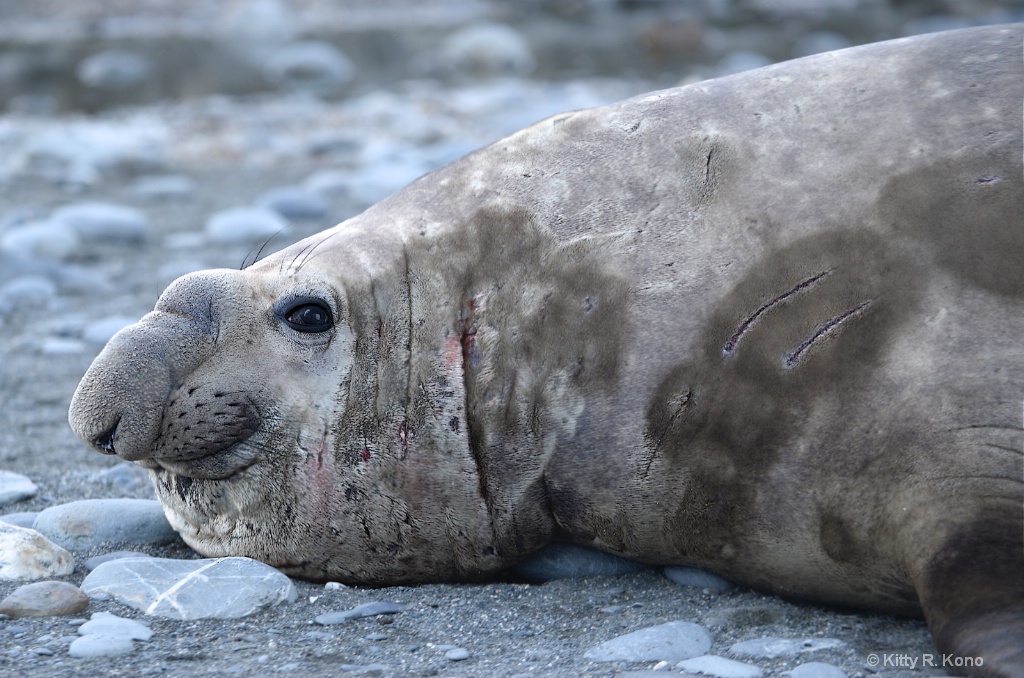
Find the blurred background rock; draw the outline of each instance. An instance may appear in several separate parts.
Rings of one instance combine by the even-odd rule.
[[[94,112],[114,107],[222,95],[304,91],[327,100],[350,96],[411,79],[454,83],[499,77],[563,80],[598,77],[632,78],[661,86],[725,74],[781,60],[862,43],[964,26],[1024,19],[1023,0],[277,0],[0,0],[0,111],[40,115],[71,111]]]

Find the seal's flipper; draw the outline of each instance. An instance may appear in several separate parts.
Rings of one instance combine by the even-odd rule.
[[[945,667],[957,675],[1024,677],[1024,513],[1019,495],[1015,502],[1010,497],[996,498],[968,524],[948,531],[940,546],[925,563],[917,577],[919,594],[924,613]]]

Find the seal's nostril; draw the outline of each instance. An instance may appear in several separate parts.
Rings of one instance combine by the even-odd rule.
[[[114,439],[120,419],[114,425],[104,432],[92,439],[91,444],[99,451],[105,454],[112,455],[116,454],[114,446]]]

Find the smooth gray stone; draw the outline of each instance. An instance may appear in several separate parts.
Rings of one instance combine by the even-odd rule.
[[[316,41],[290,43],[269,56],[264,67],[265,76],[277,86],[289,89],[310,91],[320,94],[335,94],[351,81],[355,74],[355,68],[351,60],[331,43]]]
[[[753,665],[714,655],[703,655],[694,658],[681,661],[675,665],[676,669],[692,673],[719,678],[760,678],[764,675],[761,668]]]
[[[71,258],[81,250],[81,243],[78,234],[67,224],[48,220],[25,223],[5,231],[0,237],[0,247],[19,256],[62,261]]]
[[[121,49],[109,49],[90,55],[81,61],[76,70],[79,81],[90,87],[107,90],[125,90],[143,85],[153,74],[153,66],[149,60],[132,51]]]
[[[133,183],[131,189],[137,197],[152,200],[184,199],[192,197],[196,189],[195,181],[190,177],[183,175],[148,175],[137,178]]]
[[[789,638],[766,637],[739,642],[730,647],[730,652],[734,654],[750,656],[758,658],[774,658],[782,656],[795,656],[807,652],[845,647],[846,643],[838,639],[830,638]]]
[[[325,217],[330,208],[326,200],[319,195],[300,187],[292,186],[285,186],[269,190],[260,196],[256,201],[259,206],[273,210],[286,218],[299,220],[304,219],[317,220]]]
[[[847,672],[840,668],[834,665],[821,662],[809,662],[800,665],[789,671],[783,673],[782,676],[787,676],[790,678],[847,678]]]
[[[210,241],[219,244],[246,244],[268,239],[288,227],[288,223],[279,213],[264,207],[236,207],[215,212],[205,223],[205,232]]]
[[[50,306],[57,292],[57,286],[51,279],[38,275],[23,275],[0,285],[0,315],[13,315],[21,311],[30,311],[36,313]]]
[[[462,661],[470,658],[470,652],[464,648],[456,647],[445,652],[445,658],[451,661]]]
[[[126,206],[103,202],[81,202],[60,207],[53,212],[50,218],[56,222],[65,224],[70,227],[85,241],[124,244],[138,244],[145,240],[149,227],[148,217],[142,211]]]
[[[179,620],[239,618],[281,603],[294,601],[298,595],[289,577],[272,567],[248,558],[229,557],[216,559],[184,560],[157,558],[124,558],[101,564],[84,579],[81,589],[91,596],[110,595],[120,602],[148,614]]]
[[[72,550],[85,550],[105,543],[154,544],[167,544],[179,538],[168,522],[159,501],[139,499],[88,499],[47,508],[40,513],[34,525],[35,529],[62,547]]]
[[[650,568],[645,564],[596,550],[568,544],[549,544],[526,560],[512,568],[512,572],[518,576],[537,581],[590,576],[614,576],[638,572]]]
[[[0,470],[0,506],[5,506],[35,496],[38,491],[37,487],[27,476],[12,472]]]
[[[39,512],[17,512],[3,515],[0,515],[0,521],[23,528],[32,529],[35,520]]]
[[[108,483],[125,492],[133,492],[140,489],[152,487],[149,472],[145,469],[133,463],[121,463],[90,475],[90,481]]]
[[[706,654],[711,648],[713,640],[709,632],[703,627],[693,623],[682,621],[673,621],[620,636],[600,644],[587,651],[584,656],[595,661],[618,661],[639,662],[658,661],[677,662]]]
[[[350,620],[386,614],[394,614],[402,612],[406,609],[405,605],[395,603],[374,601],[374,602],[365,603],[346,611],[322,614],[315,618],[316,623],[323,625],[330,625],[342,623]]]
[[[89,343],[101,345],[105,344],[120,330],[138,321],[138,318],[134,317],[119,315],[102,317],[87,324],[82,332],[82,336],[83,340]]]
[[[734,584],[723,578],[709,572],[695,568],[685,567],[669,566],[664,568],[664,575],[676,584],[704,589],[717,592],[726,591],[734,588]]]
[[[535,68],[536,62],[528,42],[518,31],[507,25],[489,22],[480,22],[465,27],[454,32],[441,44],[438,55],[438,65],[445,73],[468,78],[485,78],[510,76],[521,77],[529,75]]]

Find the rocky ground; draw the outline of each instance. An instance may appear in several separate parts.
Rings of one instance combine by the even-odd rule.
[[[116,461],[90,451],[70,434],[65,414],[76,383],[108,337],[149,310],[162,289],[177,276],[203,267],[240,267],[274,233],[264,254],[349,217],[425,171],[554,112],[612,101],[653,88],[784,58],[815,44],[835,46],[941,27],[1020,17],[1022,11],[985,3],[947,2],[937,14],[906,3],[842,1],[819,3],[705,2],[680,15],[669,2],[601,2],[469,3],[461,21],[431,2],[350,3],[364,25],[380,31],[382,19],[369,9],[407,11],[442,36],[496,17],[518,28],[507,33],[485,33],[483,52],[442,41],[424,50],[427,71],[410,67],[397,79],[353,75],[369,58],[364,48],[351,60],[339,51],[305,55],[304,77],[278,66],[285,79],[227,95],[210,90],[177,99],[165,52],[147,52],[123,34],[113,42],[142,57],[142,72],[117,59],[60,80],[60,60],[52,57],[48,87],[16,89],[26,71],[25,35],[36,35],[37,43],[100,52],[103,25],[155,27],[174,4],[176,26],[201,25],[209,4],[147,2],[132,24],[130,2],[74,3],[75,11],[46,13],[47,2],[0,6],[8,33],[0,53],[0,93],[7,106],[0,127],[0,469],[25,475],[39,487],[35,495],[0,507],[0,514],[32,512],[86,498],[153,498],[150,488]],[[945,674],[920,669],[920,657],[936,653],[924,623],[802,605],[739,588],[721,592],[677,585],[655,569],[614,577],[370,589],[331,587],[296,581],[297,599],[237,620],[178,621],[147,615],[113,600],[92,599],[86,611],[70,616],[0,620],[0,673],[29,676],[358,674],[385,675],[634,675],[672,669],[676,663],[651,660],[598,661],[585,655],[595,645],[630,632],[676,620],[700,624],[714,639],[709,653],[746,662],[776,676],[807,662],[826,662],[847,675],[912,676]],[[589,20],[603,36],[617,15],[642,47],[620,73],[604,67],[586,72],[581,64],[607,64],[607,53],[562,69],[546,63],[560,26],[579,42],[579,54],[602,44],[585,30]],[[154,633],[118,657],[83,659],[70,656],[69,648],[83,620],[98,611],[143,621]],[[317,3],[229,2],[223,6],[240,16],[287,18],[291,29],[275,38],[286,46],[330,22],[310,20]],[[111,542],[75,551],[75,572],[55,579],[81,585],[88,558],[128,546],[161,557],[196,558],[181,542],[144,545]],[[314,618],[373,601],[400,603],[405,611],[321,627]],[[732,653],[734,643],[764,637],[797,638],[805,651],[777,657]],[[798,19],[775,36],[756,21],[782,8]],[[855,11],[861,16],[847,37],[837,21]],[[409,32],[392,35],[404,51],[417,47]],[[124,76],[129,84],[97,95],[97,87]],[[743,47],[782,42],[780,55]],[[0,599],[24,582],[0,581]],[[916,671],[887,663],[918,660]],[[107,104],[131,97],[142,98],[128,107]],[[660,25],[677,31],[668,37],[651,31]],[[836,639],[842,643],[819,650],[821,639]],[[696,56],[675,47],[689,39]],[[747,23],[728,20],[730,8]],[[828,675],[820,666],[803,675]]]

